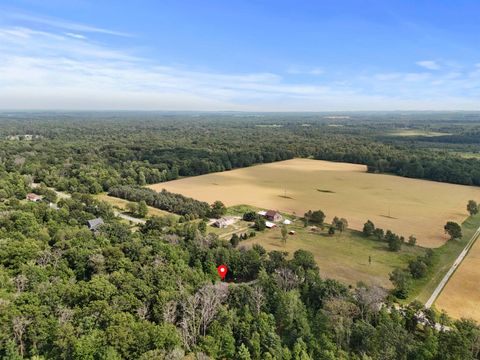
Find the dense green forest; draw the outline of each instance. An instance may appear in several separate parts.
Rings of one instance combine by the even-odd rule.
[[[289,261],[284,252],[268,252],[258,245],[251,249],[235,248],[211,234],[204,236],[195,223],[178,224],[170,219],[154,218],[135,233],[115,218],[109,205],[95,200],[87,193],[58,201],[59,209],[51,209],[46,202],[28,203],[22,200],[29,187],[21,174],[2,170],[0,176],[10,195],[0,206],[0,358],[11,359],[181,359],[186,353],[195,353],[198,359],[413,359],[477,359],[480,348],[478,325],[469,320],[451,321],[444,315],[429,311],[424,322],[417,316],[420,305],[414,303],[400,311],[393,307],[385,289],[360,285],[354,291],[333,280],[323,279],[312,254],[299,249]],[[88,219],[101,216],[106,222],[97,233],[91,232],[85,225]],[[219,281],[215,266],[226,263],[230,270],[224,283]],[[448,331],[435,329],[435,321],[449,326]]]
[[[0,127],[0,359],[182,359],[190,353],[190,359],[327,359],[376,360],[401,359],[464,360],[480,358],[480,326],[471,320],[453,320],[434,310],[421,310],[421,304],[413,303],[399,309],[386,289],[359,284],[355,289],[322,277],[322,265],[315,262],[311,253],[300,249],[291,256],[281,251],[266,252],[260,245],[247,249],[206,233],[199,222],[180,222],[172,217],[152,218],[136,229],[116,218],[110,205],[95,199],[91,194],[107,190],[121,192],[133,200],[148,199],[168,210],[202,217],[210,210],[208,204],[165,192],[158,195],[139,189],[139,185],[299,156],[369,164],[369,170],[468,184],[480,184],[480,160],[462,157],[461,153],[477,153],[480,145],[471,134],[478,131],[478,115],[473,113],[443,114],[349,114],[347,118],[332,118],[333,114],[197,114],[115,113],[43,114],[12,113],[1,115]],[[33,180],[72,193],[72,197],[58,200],[56,208],[46,201],[26,202],[26,197]],[[450,134],[430,137],[393,135],[406,129]],[[87,221],[99,217],[106,223],[95,231],[88,230]],[[229,271],[224,282],[220,281],[216,268],[220,264],[228,264]]]
[[[149,189],[124,185],[124,186],[113,187],[109,189],[109,195],[136,202],[145,201],[147,205],[148,205],[173,213],[185,216],[186,215],[191,219],[211,217],[210,210],[210,206],[208,203],[189,198],[182,195],[169,192],[164,189],[159,192]]]
[[[303,157],[366,164],[371,172],[385,172],[416,178],[470,185],[480,185],[480,159],[464,157],[462,153],[480,153],[480,127],[476,121],[480,116],[475,113],[450,114],[451,121],[447,121],[448,114],[364,114],[351,114],[345,119],[319,114],[278,115],[218,114],[96,113],[64,114],[32,114],[16,113],[0,115],[0,157],[7,169],[34,176],[34,180],[68,192],[98,193],[119,185],[142,185],[170,180],[183,176],[190,176],[298,157]],[[397,131],[417,131],[416,136],[395,136]],[[438,136],[421,136],[421,132],[437,132]],[[25,140],[24,135],[33,135],[33,140]]]

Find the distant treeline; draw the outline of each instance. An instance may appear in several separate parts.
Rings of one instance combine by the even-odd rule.
[[[40,138],[29,141],[13,141],[0,138],[0,162],[7,171],[33,176],[34,180],[63,191],[95,194],[121,185],[140,186],[172,180],[182,176],[192,176],[300,157],[363,164],[367,165],[370,172],[389,173],[407,177],[470,185],[480,185],[480,160],[462,158],[461,152],[480,152],[480,144],[476,143],[480,129],[474,118],[475,114],[458,114],[456,120],[448,123],[447,114],[437,115],[438,120],[427,120],[425,114],[412,114],[409,118],[392,114],[350,114],[342,120],[319,114],[302,115],[272,114],[252,115],[206,114],[197,116],[176,114],[165,115],[143,114],[130,118],[126,114],[104,118],[106,114],[71,114],[47,119],[39,115],[30,115],[32,119],[1,119],[0,134],[35,134]],[[403,137],[392,136],[397,129],[406,129],[447,133],[452,135]]]
[[[141,200],[145,201],[147,205],[173,213],[185,216],[191,219],[194,218],[204,218],[210,213],[210,207],[208,203],[189,198],[179,194],[169,192],[164,189],[160,192],[149,189],[125,185],[111,188],[108,195],[110,195],[131,201],[139,202]]]
[[[445,152],[437,152],[421,149],[409,149],[405,147],[395,146],[387,144],[376,143],[364,144],[352,143],[351,145],[339,143],[332,147],[322,146],[315,155],[316,159],[356,163],[367,165],[369,172],[380,173],[389,173],[405,177],[431,180],[436,181],[467,185],[480,185],[480,160],[476,159],[468,159],[455,156]]]

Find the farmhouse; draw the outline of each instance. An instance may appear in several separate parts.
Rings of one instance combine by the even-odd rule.
[[[272,210],[268,210],[265,215],[265,216],[267,220],[277,222],[282,220],[282,216],[279,212]]]
[[[26,199],[29,201],[34,202],[38,202],[42,200],[43,198],[43,196],[35,194],[36,193],[30,193],[26,195]]]
[[[232,217],[224,217],[219,219],[218,219],[212,224],[215,226],[219,228],[224,228],[235,223],[235,219]]]
[[[414,233],[422,246],[435,247],[442,245],[446,240],[439,232],[448,220],[462,223],[467,215],[464,208],[469,199],[480,199],[480,187],[463,186],[380,174],[368,173],[365,165],[331,162],[307,159],[292,159],[283,161],[210,174],[179,179],[147,186],[158,191],[164,189],[210,203],[220,199],[227,207],[242,204],[250,206],[258,211],[271,209],[292,214],[304,214],[306,209],[316,209],[320,206],[328,215],[340,214],[348,220],[350,228],[361,231],[367,217],[378,227],[388,229],[405,237],[405,232]],[[296,194],[293,198],[283,197],[281,189],[289,189],[289,194]],[[395,211],[394,216],[388,217],[388,208],[385,198]],[[428,226],[415,220],[419,218],[428,219]],[[327,222],[331,222],[331,218],[327,217]]]
[[[100,216],[99,218],[91,219],[93,220],[88,220],[87,225],[88,223],[88,228],[92,231],[97,231],[102,224],[103,226],[104,222],[103,220]]]

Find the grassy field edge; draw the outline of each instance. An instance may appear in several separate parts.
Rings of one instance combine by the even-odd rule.
[[[434,249],[433,262],[425,277],[414,281],[411,288],[409,296],[405,301],[408,302],[415,300],[425,303],[443,278],[459,255],[468,243],[480,225],[480,214],[468,217],[462,224],[462,231],[463,235],[460,240],[449,240],[443,245]]]

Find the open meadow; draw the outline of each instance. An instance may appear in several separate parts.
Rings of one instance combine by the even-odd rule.
[[[100,194],[95,196],[99,200],[104,201],[110,204],[115,208],[123,212],[127,211],[127,206],[130,201],[104,194]],[[178,215],[149,206],[148,207],[148,216],[169,216],[178,217]]]
[[[360,230],[369,218],[378,227],[391,230],[406,237],[412,234],[416,236],[420,245],[437,248],[447,240],[443,232],[443,225],[449,220],[461,223],[467,217],[466,204],[469,199],[480,199],[480,188],[421,180],[389,175],[367,173],[367,166],[362,165],[305,159],[294,159],[285,161],[254,166],[235,170],[192,177],[152,185],[148,187],[158,191],[164,188],[169,191],[181,194],[211,203],[216,200],[221,200],[228,206],[247,204],[265,209],[273,209],[301,216],[308,210],[322,209],[326,213],[328,222],[335,216],[343,217],[348,220],[350,228]]]
[[[347,230],[342,233],[337,232],[334,236],[328,235],[326,230],[319,233],[310,231],[297,221],[295,225],[288,226],[289,230],[294,230],[296,235],[289,235],[285,244],[283,243],[280,228],[268,229],[262,232],[257,232],[257,236],[241,242],[239,246],[244,246],[248,247],[254,244],[259,244],[269,251],[288,251],[290,258],[296,250],[303,249],[312,252],[323,276],[327,278],[332,278],[354,286],[360,281],[370,285],[378,285],[388,288],[392,286],[389,280],[389,273],[395,268],[405,268],[410,260],[424,253],[424,249],[420,247],[403,246],[401,251],[397,252],[389,251],[385,242],[373,240],[372,238],[365,238],[360,232]]]

